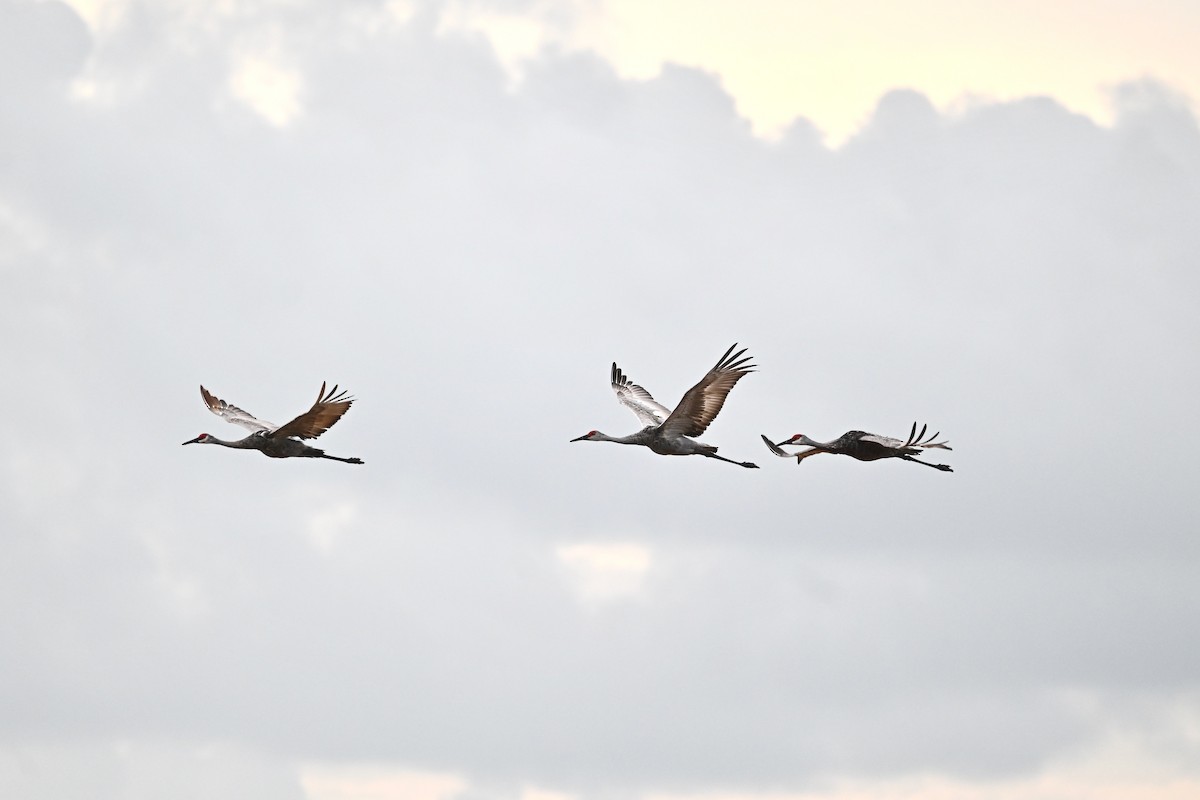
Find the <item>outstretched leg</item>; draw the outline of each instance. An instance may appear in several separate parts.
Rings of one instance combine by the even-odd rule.
[[[321,458],[339,461],[344,463],[355,464],[365,464],[360,458],[342,458],[322,453]]]
[[[747,468],[760,468],[756,464],[749,462],[738,462],[721,456],[714,453],[701,452],[700,454],[710,458],[712,458]]]
[[[911,462],[920,464],[940,470],[940,471],[953,472],[952,468],[948,465],[942,464],[937,464],[921,461],[910,456],[905,455],[901,455],[900,458]]]

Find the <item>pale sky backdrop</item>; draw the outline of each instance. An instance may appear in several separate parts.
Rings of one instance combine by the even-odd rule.
[[[1200,796],[1200,425],[1200,142],[1195,3],[741,3],[104,0],[0,0],[0,419],[0,797],[46,800],[1187,800]],[[617,436],[638,425],[607,387],[612,360],[669,406],[736,340],[761,367],[740,383],[704,439],[761,470],[570,439],[595,428]],[[323,379],[350,389],[360,400],[319,444],[364,466],[179,445],[198,434],[241,435],[203,408],[197,385],[277,423],[307,408]],[[949,436],[955,473],[822,456],[797,465],[771,457],[757,436],[832,438],[851,428],[903,435],[915,418]]]

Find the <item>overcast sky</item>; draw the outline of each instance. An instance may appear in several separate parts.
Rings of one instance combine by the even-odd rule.
[[[638,23],[626,4],[591,2],[38,2],[0,0],[0,415],[0,795],[38,800],[879,800],[1182,800],[1200,796],[1200,558],[1196,401],[1200,388],[1200,134],[1186,77],[1147,59],[1124,75],[1083,75],[1107,109],[1019,81],[974,95],[899,77],[879,88],[852,128],[834,112],[750,111],[716,31],[712,59],[673,57],[668,36],[651,71],[612,37]],[[737,340],[761,368],[740,382],[704,439],[761,470],[570,439],[594,429],[621,436],[638,427],[607,386],[612,360],[669,407]],[[364,467],[179,444],[200,434],[242,435],[204,409],[197,385],[277,423],[307,409],[322,381],[341,384],[360,399],[319,445]],[[917,419],[950,438],[952,475],[907,464],[822,456],[797,464],[771,457],[758,436],[833,438],[852,428],[903,436]],[[808,66],[805,80],[836,96],[842,73]],[[888,22],[863,12],[863,42],[881,38]],[[1154,50],[1130,28],[1126,50]],[[754,4],[754,30],[772,23]]]

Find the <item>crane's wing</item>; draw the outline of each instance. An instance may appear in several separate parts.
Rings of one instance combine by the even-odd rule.
[[[929,449],[938,449],[953,450],[948,445],[948,439],[938,442],[933,441],[940,435],[940,432],[936,432],[925,438],[927,426],[923,425],[919,434],[915,433],[916,429],[916,423],[914,422],[913,427],[908,446]]]
[[[316,438],[333,426],[348,410],[354,399],[348,396],[346,391],[338,392],[337,385],[327,392],[324,381],[315,403],[308,411],[268,434],[273,438],[296,437],[302,439]]]
[[[610,381],[619,402],[633,411],[642,423],[647,426],[659,426],[667,419],[671,411],[656,401],[649,392],[639,385],[632,383],[622,372],[614,362],[612,366]]]
[[[235,424],[254,432],[267,432],[277,427],[272,423],[258,419],[249,413],[214,396],[201,385],[200,389],[203,400],[211,411],[228,422]]]
[[[811,448],[789,453],[774,443],[764,435],[760,435],[764,442],[774,455],[785,458],[796,457],[798,465],[805,458],[827,451]]]
[[[894,450],[900,450],[909,446],[905,441],[894,438],[875,434],[867,433],[859,437],[859,441],[874,443],[886,448]]]
[[[777,456],[785,458],[790,458],[796,455],[798,453],[789,453],[774,443],[767,437],[764,435],[760,435],[766,445],[771,452]]]
[[[894,450],[908,450],[926,448],[933,448],[951,450],[946,441],[937,442],[933,441],[940,435],[938,431],[926,437],[927,425],[922,425],[920,432],[917,432],[916,422],[914,422],[907,441],[874,434],[867,434],[861,437],[860,440],[873,442]]]
[[[722,408],[727,396],[737,382],[745,375],[754,370],[756,365],[748,364],[752,357],[742,357],[746,351],[745,347],[734,354],[735,343],[703,378],[685,394],[678,405],[663,424],[664,433],[694,437],[703,434]]]

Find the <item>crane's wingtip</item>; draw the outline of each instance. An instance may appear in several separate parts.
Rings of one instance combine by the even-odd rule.
[[[765,435],[759,435],[770,451],[777,456],[787,458],[792,457],[794,454],[785,451]]]

